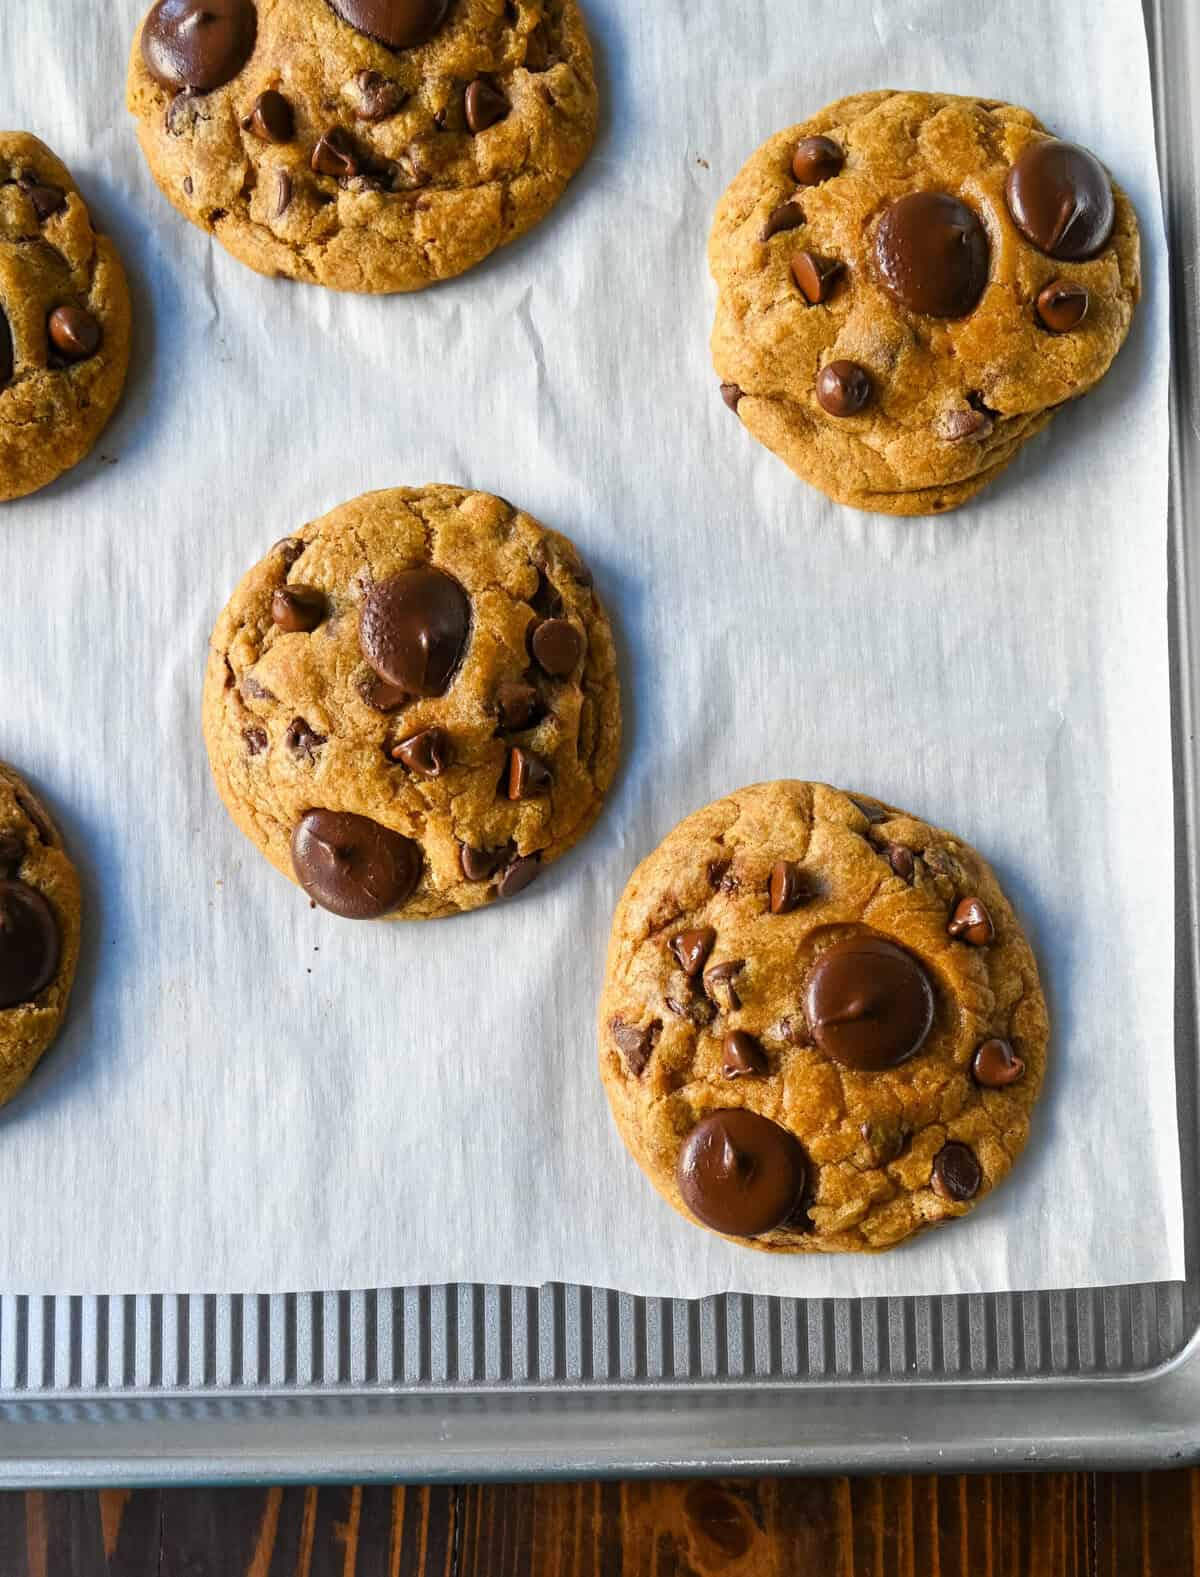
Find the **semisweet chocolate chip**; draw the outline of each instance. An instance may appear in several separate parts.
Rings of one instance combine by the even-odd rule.
[[[717,1231],[733,1236],[755,1237],[787,1223],[800,1206],[807,1179],[807,1165],[801,1145],[789,1131],[750,1110],[736,1109],[714,1111],[698,1123],[682,1146],[677,1167],[677,1181],[686,1206],[700,1221]]]
[[[669,948],[689,980],[700,974],[716,940],[716,930],[710,927],[702,927],[682,931],[670,939]]]
[[[509,864],[500,880],[497,891],[499,898],[506,899],[514,897],[525,890],[541,874],[542,868],[540,853],[517,858]]]
[[[844,266],[840,261],[821,257],[809,251],[802,251],[795,254],[791,261],[791,272],[798,288],[810,305],[823,304],[829,297]]]
[[[788,200],[775,208],[768,217],[760,236],[761,242],[766,242],[777,234],[793,230],[805,222],[805,215],[799,204],[793,200]]]
[[[509,114],[510,106],[504,94],[486,79],[478,78],[469,84],[464,93],[464,111],[467,125],[471,132],[477,134],[504,119]]]
[[[450,8],[451,0],[327,0],[331,8],[340,18],[358,31],[394,50],[408,49],[427,42],[440,28]]]
[[[291,722],[285,734],[285,743],[292,754],[305,756],[310,763],[314,762],[319,749],[326,742],[328,737],[315,731],[303,717],[297,716]]]
[[[731,879],[732,858],[721,858],[710,861],[706,868],[706,877],[709,884],[714,891],[719,890],[731,891],[736,889],[736,879]],[[727,888],[726,883],[732,880],[732,885]]]
[[[840,359],[823,367],[817,377],[816,394],[819,404],[831,416],[842,418],[856,414],[868,403],[872,390],[870,375],[858,363]]]
[[[452,762],[452,752],[449,738],[444,729],[435,726],[423,730],[395,743],[388,748],[388,753],[392,759],[405,767],[416,776],[426,779],[435,779],[443,775]]]
[[[758,1040],[746,1031],[736,1030],[726,1034],[723,1043],[723,1074],[728,1078],[763,1075],[769,1071],[769,1062]]]
[[[661,1033],[662,1023],[656,1019],[646,1026],[629,1025],[618,1017],[610,1021],[610,1032],[614,1042],[624,1058],[631,1073],[639,1078],[645,1071]]]
[[[0,832],[0,876],[8,877],[14,874],[24,858],[26,845],[23,835],[17,831],[8,830]]]
[[[269,740],[266,730],[260,726],[248,726],[243,731],[243,738],[249,755],[257,756],[268,750]]]
[[[810,136],[800,140],[794,151],[792,161],[792,173],[799,186],[811,186],[821,184],[839,174],[845,162],[845,156],[840,146],[830,138],[823,136]]]
[[[276,701],[276,696],[251,673],[247,673],[242,679],[240,686],[241,693],[244,698],[266,701]]]
[[[293,184],[291,174],[286,170],[280,169],[275,172],[275,197],[274,218],[280,218],[291,205],[293,194]]]
[[[963,869],[956,856],[943,846],[931,845],[922,850],[922,858],[929,869],[936,875],[947,877],[957,883],[963,880]]]
[[[855,935],[824,950],[812,965],[805,992],[805,1011],[816,1045],[834,1062],[858,1071],[877,1071],[898,1066],[917,1054],[926,1041],[934,1020],[934,997],[929,975],[914,955],[881,936]]]
[[[368,707],[377,712],[386,715],[400,710],[414,699],[405,689],[391,684],[370,670],[360,674],[356,684],[357,692]]]
[[[356,118],[367,122],[376,123],[390,117],[400,109],[407,96],[398,83],[375,70],[362,69],[353,80]]]
[[[520,747],[512,747],[505,776],[507,797],[512,801],[520,801],[548,793],[552,783],[551,773],[545,762],[537,755]]]
[[[773,866],[769,876],[768,887],[769,908],[772,914],[781,915],[789,913],[816,896],[816,890],[795,862],[780,859]]]
[[[582,634],[576,626],[563,618],[545,619],[534,628],[531,643],[532,655],[544,672],[553,677],[566,678],[572,673],[583,655],[584,643]]]
[[[199,96],[194,90],[185,89],[173,95],[164,111],[163,126],[168,135],[179,137],[192,130],[198,120],[208,118],[201,113]],[[190,190],[190,177],[184,186]]]
[[[271,608],[272,620],[278,628],[287,633],[307,633],[316,629],[327,616],[327,600],[325,594],[317,588],[302,583],[277,588],[273,594]]]
[[[19,880],[7,879],[0,882],[0,1009],[7,1009],[34,1000],[52,981],[57,970],[61,951],[61,937],[54,911],[39,891]]]
[[[445,694],[463,657],[470,632],[472,607],[459,583],[439,569],[428,567],[406,571],[373,585],[364,599],[360,621],[360,644],[367,661],[382,678],[418,696],[431,697]]]
[[[734,985],[734,979],[745,969],[745,959],[723,961],[707,969],[703,976],[704,990],[722,1011],[738,1011],[742,1005],[742,1000]]]
[[[53,309],[47,321],[47,333],[52,346],[66,359],[73,362],[85,360],[93,356],[100,347],[102,335],[99,323],[90,313],[79,307],[64,305]]]
[[[973,1078],[978,1085],[992,1089],[1004,1088],[1019,1081],[1025,1073],[1025,1061],[1018,1056],[1009,1042],[1001,1038],[992,1038],[983,1042],[974,1054],[971,1065]]]
[[[189,88],[206,94],[235,78],[252,54],[256,38],[257,16],[253,0],[156,0],[142,28],[140,47],[143,61],[155,80],[168,89]]]
[[[1109,174],[1092,153],[1076,144],[1045,137],[1027,145],[1011,167],[1005,184],[1008,209],[1019,231],[1040,251],[1061,260],[1077,261],[1092,257],[1107,245],[1115,224],[1115,202]]]
[[[0,389],[4,388],[12,379],[15,368],[15,356],[10,326],[5,313],[0,308]]]
[[[1085,285],[1062,279],[1047,284],[1037,295],[1035,309],[1038,320],[1045,329],[1054,334],[1067,333],[1078,327],[1087,315],[1090,304],[1090,293]]]
[[[990,944],[995,939],[995,928],[988,910],[979,898],[973,896],[962,899],[957,905],[947,926],[949,935],[970,945],[980,947]]]
[[[989,437],[994,429],[994,417],[988,412],[968,403],[966,407],[953,409],[944,413],[940,422],[941,436],[952,443],[972,438],[982,441]]]
[[[347,919],[375,919],[396,911],[411,897],[420,880],[423,866],[422,850],[416,842],[363,816],[314,808],[297,823],[291,838],[292,865],[300,885],[317,904]]]
[[[507,846],[498,849],[480,850],[463,843],[460,847],[460,861],[464,877],[470,882],[483,882],[491,879],[510,857],[511,849]]]
[[[271,553],[276,553],[280,556],[285,566],[290,569],[305,552],[305,544],[301,538],[286,537],[280,539],[272,545]]]
[[[59,188],[50,185],[33,182],[21,181],[19,184],[32,205],[39,223],[43,223],[66,207],[66,194]]]
[[[770,1034],[787,1044],[797,1046],[809,1046],[813,1042],[802,1017],[789,1015],[780,1019],[773,1027]]]
[[[292,105],[283,94],[273,89],[267,89],[259,95],[248,114],[241,120],[242,127],[264,141],[276,144],[284,144],[291,141],[295,133],[295,117]]]
[[[686,999],[671,995],[665,998],[666,1006],[674,1015],[691,1023],[701,1029],[711,1024],[716,1016],[716,1009],[708,999],[693,990],[693,994]]]
[[[532,685],[523,682],[505,681],[497,686],[495,697],[501,729],[507,732],[520,732],[532,726],[539,716],[541,705],[538,693]]]
[[[362,167],[361,157],[352,137],[344,128],[334,127],[321,136],[314,147],[310,161],[312,170],[316,173],[339,179],[350,179],[360,174]]]
[[[871,825],[878,825],[890,819],[890,814],[885,807],[876,802],[852,795],[847,795],[851,802],[866,818]]]
[[[886,1166],[896,1159],[904,1148],[906,1133],[902,1126],[866,1121],[861,1124],[859,1130],[868,1151],[872,1165],[877,1167]]]
[[[743,395],[743,391],[740,386],[735,383],[721,383],[720,388],[722,399],[729,409],[736,413]]]
[[[975,212],[955,197],[939,192],[910,193],[892,203],[882,216],[876,235],[875,258],[884,286],[895,299],[914,313],[946,319],[962,318],[972,311],[987,285],[989,266],[989,246],[986,231]]]
[[[913,854],[910,850],[900,845],[892,843],[887,845],[883,851],[894,873],[907,882],[912,883],[915,871],[915,863]]]
[[[958,1141],[948,1141],[934,1158],[931,1179],[932,1190],[944,1200],[961,1203],[969,1200],[977,1194],[983,1180],[982,1168],[974,1152],[965,1144]]]

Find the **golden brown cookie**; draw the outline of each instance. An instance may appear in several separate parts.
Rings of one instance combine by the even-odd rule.
[[[9,1101],[24,1084],[58,1031],[66,1013],[79,953],[81,905],[80,883],[54,823],[43,806],[12,769],[0,762],[0,1104]]]
[[[883,1250],[946,1218],[964,1215],[1005,1177],[1025,1142],[1047,1061],[1048,1021],[1036,964],[1013,911],[984,860],[954,836],[879,802],[819,784],[783,780],[745,788],[687,817],[635,871],[615,912],[600,1014],[600,1069],[619,1131],[655,1187],[681,1213],[747,1246],[780,1253]]]
[[[122,390],[128,365],[131,317],[124,269],[111,239],[95,232],[84,200],[66,168],[40,140],[24,132],[0,132],[0,501],[22,497],[48,484],[85,457],[108,422]]]
[[[1064,402],[1082,396],[1102,378],[1126,337],[1140,290],[1139,233],[1132,205],[1092,153],[1051,137],[1029,111],[991,101],[927,93],[873,92],[846,98],[769,140],[749,160],[719,203],[709,245],[710,266],[720,292],[711,347],[724,398],[750,431],[803,478],[839,502],[884,514],[925,515],[955,509],[991,481]]]
[[[127,98],[151,172],[173,206],[254,270],[360,293],[411,291],[461,273],[544,218],[588,155],[597,129],[597,103],[590,44],[575,0],[156,0],[133,43]]]
[[[424,919],[450,915],[519,893],[591,828],[614,774],[620,743],[620,693],[611,629],[587,570],[571,542],[501,499],[448,485],[365,494],[283,540],[243,579],[213,632],[203,703],[204,731],[216,784],[235,822],[269,859],[322,906],[350,918]]]

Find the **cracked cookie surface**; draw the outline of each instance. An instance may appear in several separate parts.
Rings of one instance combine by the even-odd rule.
[[[133,47],[126,93],[146,159],[162,191],[177,209],[252,269],[348,291],[383,293],[416,290],[469,268],[543,219],[587,157],[597,130],[597,100],[590,44],[576,0],[312,0],[159,0],[144,20]]]
[[[746,1246],[779,1253],[884,1250],[947,1218],[964,1215],[1005,1177],[1025,1143],[1046,1064],[1049,1024],[1035,960],[1016,918],[985,861],[954,836],[880,802],[820,784],[784,780],[743,789],[687,817],[633,873],[614,916],[599,1022],[601,1074],[621,1137],[657,1189],[680,1213]]]
[[[711,347],[724,398],[753,435],[807,481],[837,501],[869,511],[906,515],[941,513],[961,505],[996,477],[1063,403],[1087,393],[1103,376],[1126,337],[1141,288],[1137,218],[1127,197],[1088,151],[1052,138],[1029,111],[993,101],[913,92],[873,92],[845,98],[769,140],[750,159],[719,202],[709,244],[709,263],[720,292]]]
[[[131,318],[125,273],[113,242],[93,229],[87,206],[66,167],[40,140],[24,132],[0,132],[0,501],[22,497],[45,486],[83,459],[105,427],[119,399],[128,366]]]
[[[516,895],[588,832],[615,772],[620,742],[620,691],[611,628],[581,557],[569,541],[499,498],[449,485],[377,491],[347,503],[277,544],[237,587],[212,636],[203,701],[204,731],[216,784],[233,819],[276,867],[333,912],[356,918],[437,918]]]
[[[77,873],[64,848],[60,834],[47,811],[12,768],[0,762],[0,1105],[12,1098],[24,1084],[57,1033],[65,1016],[79,953],[82,896]]]

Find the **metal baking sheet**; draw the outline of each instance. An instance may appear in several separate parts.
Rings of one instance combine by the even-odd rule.
[[[729,1295],[686,1304],[583,1288],[433,1287],[270,1297],[0,1297],[0,1483],[7,1485],[395,1478],[432,1479],[612,1474],[1160,1465],[1200,1459],[1200,1262],[1195,1224],[1188,1225],[1187,1282],[1073,1291],[929,1298],[790,1300]],[[1200,71],[1200,19],[1191,0],[1145,0],[1174,291],[1170,556],[1177,895],[1176,1053],[1183,1180],[1190,1223],[1197,1218],[1197,746],[1196,733],[1200,568],[1185,526],[1200,499],[1197,277],[1200,107],[1188,93],[1189,74]]]

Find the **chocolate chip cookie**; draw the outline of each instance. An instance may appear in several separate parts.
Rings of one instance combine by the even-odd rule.
[[[351,292],[413,291],[464,271],[544,218],[588,155],[597,127],[597,103],[590,44],[575,0],[156,0],[135,39],[128,79],[128,101],[151,172],[173,205],[251,268]]]
[[[1087,393],[1104,375],[1127,335],[1141,285],[1137,219],[1127,197],[1088,150],[1050,135],[1029,111],[996,102],[926,93],[872,92],[841,100],[763,144],[733,181],[718,207],[709,245],[710,266],[720,291],[711,347],[723,397],[751,432],[805,480],[843,504],[893,515],[941,514],[962,504],[995,478],[1063,403]]]
[[[620,695],[612,633],[588,570],[570,541],[499,498],[450,486],[385,490],[359,497],[277,544],[238,586],[212,637],[203,702],[204,731],[217,788],[240,829],[317,904],[347,918],[436,918],[515,896],[590,829],[614,774],[620,743]]]
[[[1049,1025],[1035,961],[1015,916],[987,864],[961,841],[897,809],[820,784],[782,780],[744,789],[687,817],[635,871],[615,913],[600,1013],[600,1065],[614,1117],[628,1147],[661,1194],[686,1217],[748,1246],[779,1253],[883,1250],[948,1217],[963,1216],[1005,1177],[1026,1140],[1046,1064]]]
[[[23,132],[0,132],[0,501],[21,497],[47,485],[86,456],[108,421],[122,391],[128,364],[131,318],[125,273],[112,240],[94,231],[87,206],[65,166],[40,140]]]
[[[81,898],[78,877],[50,815],[11,768],[0,763],[0,1104],[9,1101],[21,1088],[56,1035],[65,1015],[79,953]]]

